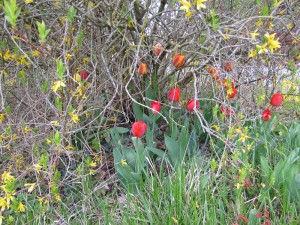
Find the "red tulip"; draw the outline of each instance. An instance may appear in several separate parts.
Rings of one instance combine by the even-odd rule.
[[[163,46],[159,43],[157,43],[154,47],[153,55],[155,56],[159,56],[161,53],[163,49]]]
[[[82,70],[80,73],[80,76],[81,80],[86,80],[87,79],[89,75],[87,71],[86,70]]]
[[[148,74],[149,71],[148,68],[147,64],[143,63],[142,63],[139,65],[138,72],[140,75],[144,75]]]
[[[180,68],[184,65],[185,61],[185,56],[180,54],[181,53],[179,53],[175,55],[173,59],[173,64],[176,68]]]
[[[171,89],[171,90],[168,96],[168,97],[171,102],[178,102],[180,99],[180,88],[175,88]]]
[[[224,113],[226,117],[230,116],[230,115],[235,113],[235,111],[233,109],[221,106],[220,107],[220,111],[223,115]]]
[[[233,69],[233,63],[229,61],[230,62],[226,62],[224,66],[224,70],[227,72],[231,72]]]
[[[199,106],[199,101],[194,99],[191,99],[186,105],[187,110],[191,111],[195,111],[193,110]]]
[[[270,101],[270,104],[274,106],[280,106],[282,103],[283,102],[283,98],[282,94],[279,93],[275,93],[272,97]]]
[[[147,124],[142,121],[137,121],[135,122],[134,122],[132,126],[132,130],[131,130],[134,137],[141,138],[145,133],[147,129]]]
[[[157,101],[152,101],[154,102],[151,102],[150,108],[152,109],[152,113],[154,114],[158,114],[156,113],[161,112],[161,103]]]
[[[267,121],[269,121],[271,118],[272,112],[268,109],[267,109],[263,111],[262,114],[262,120]]]

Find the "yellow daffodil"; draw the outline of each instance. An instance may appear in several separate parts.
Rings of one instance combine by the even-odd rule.
[[[34,190],[36,183],[28,183],[23,186],[28,187],[30,187],[28,189],[28,193],[30,193]]]
[[[206,0],[197,0],[196,6],[199,11],[200,8],[205,9],[206,9],[206,6],[202,3],[208,1]]]
[[[58,81],[54,82],[54,83],[51,89],[55,92],[57,92],[57,90],[61,87],[66,87],[66,85],[61,81]]]
[[[256,40],[256,36],[259,36],[259,32],[258,34],[257,30],[258,32],[257,28],[253,33],[250,33],[251,39]]]
[[[25,207],[22,203],[19,203],[18,207],[18,211],[21,212],[25,212],[26,208]]]
[[[256,45],[257,49],[259,50],[258,53],[259,54],[263,53],[264,52],[268,53],[266,52],[268,52],[267,47],[267,43],[263,44],[265,45],[259,46],[261,45]]]

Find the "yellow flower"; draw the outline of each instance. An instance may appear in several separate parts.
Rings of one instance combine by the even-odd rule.
[[[2,122],[5,118],[6,114],[2,113],[4,114],[0,114],[0,123],[2,123]]]
[[[89,60],[89,59],[90,58],[86,57],[82,59],[83,64],[86,65]]]
[[[11,174],[10,176],[10,172],[6,173],[8,172],[4,171],[1,177],[3,182],[6,183],[7,182],[11,182],[15,180],[15,179]]]
[[[242,130],[238,128],[236,128],[235,131],[237,133],[242,133]]]
[[[25,0],[26,5],[27,4],[29,4],[33,3],[33,0]]]
[[[57,6],[62,4],[61,1],[58,1],[54,2],[54,5]]]
[[[8,210],[9,206],[10,205],[8,205],[6,200],[4,198],[0,197],[0,211],[4,211],[6,207]]]
[[[74,123],[78,123],[80,120],[77,114],[73,113],[71,113],[69,114],[71,118]]]
[[[54,83],[54,84],[51,89],[55,92],[61,87],[66,87],[66,85],[61,81],[57,81],[55,82]]]
[[[265,45],[259,46],[261,45],[256,45],[257,49],[259,49],[258,54],[262,54],[260,53],[266,52],[267,53],[268,52],[267,47],[267,43],[263,44]]]
[[[88,8],[93,8],[94,7],[94,3],[91,1],[89,1],[88,4]]]
[[[29,30],[31,27],[31,25],[27,23],[25,24],[25,28]]]
[[[73,56],[72,54],[67,53],[66,56],[66,60],[70,60]]]
[[[186,16],[188,19],[189,20],[193,13],[189,11],[189,12],[186,13]]]
[[[42,166],[38,165],[40,164],[36,164],[32,166],[38,171],[42,169]]]
[[[35,187],[36,183],[28,183],[23,186],[28,187],[30,187],[28,189],[28,193],[31,193]]]
[[[2,224],[4,218],[1,214],[0,217],[0,225]],[[1,4],[0,3],[0,5],[1,5]]]
[[[78,82],[82,81],[81,80],[81,76],[77,73],[73,76],[74,80],[76,80]]]
[[[218,130],[219,132],[221,128],[219,127],[221,126],[214,125],[210,127],[212,128],[218,132]]]
[[[243,133],[242,133],[239,139],[237,140],[243,142],[244,143],[247,138],[251,138],[250,137]]]
[[[257,21],[256,25],[259,27],[263,24],[263,22],[261,18]]]
[[[259,32],[258,34],[257,30],[258,32],[257,28],[253,33],[250,33],[251,39],[256,40],[256,36],[259,36]]]
[[[178,224],[178,220],[174,217],[171,217],[171,218],[175,224]]]
[[[196,6],[199,11],[200,8],[205,9],[206,9],[206,6],[202,3],[208,1],[206,0],[197,0]]]
[[[180,10],[182,10],[186,12],[187,14],[189,12],[191,7],[192,7],[191,3],[185,0],[180,0],[180,4],[182,5],[180,8]]]
[[[89,165],[91,167],[96,167],[97,166],[96,162],[92,161]]]
[[[57,201],[61,201],[61,199],[60,195],[56,195],[55,198]]]
[[[268,27],[270,29],[272,29],[275,25],[271,23],[270,23]]]
[[[121,167],[122,166],[128,165],[127,164],[126,160],[122,159],[120,163],[121,163]]]
[[[288,29],[290,29],[294,26],[290,23],[286,25]]]
[[[248,55],[250,59],[251,58],[252,58],[256,56],[257,55],[257,51],[255,50],[251,50]]]
[[[39,55],[39,51],[36,50],[31,53],[33,55],[31,56],[38,57]]]
[[[75,148],[73,146],[69,145],[65,148],[67,148],[67,150],[73,150]]]
[[[57,121],[51,121],[50,123],[54,125],[55,126],[59,126],[59,122]]]
[[[127,21],[127,26],[130,28],[134,26],[134,20],[130,19]]]
[[[46,143],[49,144],[53,143],[52,142],[50,139],[46,139]]]
[[[25,207],[22,203],[19,203],[18,207],[18,211],[21,212],[25,212],[26,208]]]
[[[272,54],[275,51],[273,50],[277,50],[276,49],[281,47],[280,44],[281,43],[277,40],[274,40],[275,38],[276,33],[274,33],[271,35],[268,34],[270,33],[267,33],[264,35],[267,39],[267,43],[268,41],[269,48]]]
[[[238,191],[242,185],[240,183],[236,183],[235,186],[237,187]]]

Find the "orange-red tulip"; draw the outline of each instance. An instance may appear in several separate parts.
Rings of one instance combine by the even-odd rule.
[[[159,56],[161,53],[163,49],[163,46],[159,43],[157,43],[154,47],[153,55],[155,56]]]
[[[145,133],[147,129],[147,124],[142,121],[136,121],[132,126],[132,130],[131,130],[134,137],[141,138]]]
[[[160,111],[161,113],[161,103],[157,101],[152,101],[154,102],[151,102],[150,108],[152,109],[152,113],[155,114],[159,113]]]
[[[179,53],[175,55],[173,59],[173,64],[176,68],[180,68],[184,65],[185,61],[185,56],[180,54],[181,53]]]
[[[186,105],[187,110],[192,111],[194,111],[194,109],[199,107],[199,101],[194,99],[191,99]]]
[[[168,97],[171,102],[178,102],[180,99],[180,88],[175,88],[171,89],[171,90],[168,96]]]
[[[144,75],[148,74],[149,71],[148,68],[147,64],[143,63],[142,63],[139,65],[138,72],[140,75]]]
[[[263,111],[262,114],[262,120],[267,121],[269,121],[271,119],[272,113],[269,109],[267,109]]]
[[[282,94],[279,93],[275,93],[272,97],[270,101],[270,104],[274,106],[280,106],[282,103],[283,102],[283,98]]]

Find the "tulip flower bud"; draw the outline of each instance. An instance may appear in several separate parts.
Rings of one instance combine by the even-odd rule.
[[[168,97],[171,102],[178,102],[180,99],[180,88],[175,88],[171,89],[171,90],[168,96]]]
[[[147,128],[147,124],[142,121],[136,121],[132,126],[132,130],[131,130],[134,137],[141,138],[146,132]]]
[[[80,73],[81,80],[86,80],[88,78],[89,74],[86,70],[82,70]]]
[[[191,99],[187,104],[186,106],[187,110],[192,111],[194,111],[194,109],[199,107],[199,101],[194,99]]]
[[[160,111],[161,113],[161,103],[157,101],[153,101],[150,106],[151,110],[152,108],[152,113],[155,114],[159,113]]]
[[[157,43],[154,47],[153,55],[155,56],[159,56],[161,53],[163,49],[163,46],[159,43]]]
[[[139,65],[138,72],[140,75],[144,75],[148,74],[149,71],[148,68],[147,64],[143,63],[142,63]]]
[[[271,118],[272,112],[268,109],[267,109],[263,111],[262,114],[262,120],[267,121],[269,121]]]
[[[280,106],[282,103],[283,102],[283,98],[282,94],[279,93],[275,93],[272,97],[270,101],[270,104],[274,106]]]
[[[184,65],[185,61],[185,56],[180,54],[181,53],[179,53],[175,55],[173,59],[173,64],[176,68],[180,68]]]

